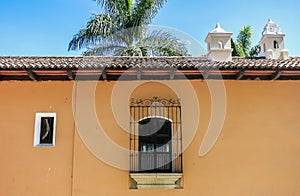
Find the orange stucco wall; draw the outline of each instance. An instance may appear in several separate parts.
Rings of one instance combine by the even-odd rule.
[[[4,195],[17,196],[22,195],[26,196],[39,195],[51,196],[56,195],[71,195],[71,183],[72,161],[74,126],[72,115],[72,111],[70,111],[72,101],[70,96],[72,91],[69,90],[73,87],[73,82],[35,82],[20,82],[15,81],[11,82],[0,82],[0,106],[1,110],[0,117],[0,183],[0,195]],[[34,126],[35,112],[57,112],[57,138],[55,147],[46,147],[34,148],[33,146]]]
[[[224,81],[226,92],[226,99],[220,102],[226,104],[226,114],[220,136],[211,150],[204,156],[199,156],[199,149],[212,119],[212,111],[219,106],[211,96],[224,97],[208,90],[222,81],[212,81],[208,82],[195,80],[196,81],[157,81],[142,83],[130,81],[116,82],[85,82],[76,85],[72,82],[21,82],[17,81],[5,82],[0,82],[0,174],[0,195],[54,195],[58,196],[119,195],[216,195],[300,195],[300,125],[299,121],[300,111],[300,81]],[[114,146],[125,149],[129,147],[128,123],[128,106],[130,98],[145,98],[154,96],[169,98],[179,97],[182,101],[183,138],[189,138],[184,141],[187,147],[183,155],[183,189],[165,190],[160,189],[148,190],[129,189],[130,180],[128,171],[111,166],[108,162],[112,161],[115,166],[122,166],[126,167],[128,154],[114,154]],[[36,112],[57,112],[56,147],[33,147],[34,121]],[[84,113],[89,107],[94,107],[93,111]],[[105,143],[105,139],[109,139],[110,143]],[[99,134],[102,129],[105,135]],[[92,101],[94,105],[88,105]],[[113,152],[108,154],[102,152]]]

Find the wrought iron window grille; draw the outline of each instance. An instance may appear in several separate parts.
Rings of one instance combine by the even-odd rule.
[[[130,168],[130,173],[182,173],[182,134],[181,111],[181,107],[180,100],[176,99],[167,99],[155,97],[148,99],[131,99],[130,106]]]

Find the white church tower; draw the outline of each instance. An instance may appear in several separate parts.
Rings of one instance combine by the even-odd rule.
[[[288,50],[285,49],[284,44],[284,40],[285,34],[282,33],[278,25],[270,19],[269,19],[268,23],[265,25],[264,30],[262,33],[262,37],[259,43],[259,44],[261,48],[261,55],[267,58],[268,59],[287,59],[288,57]]]
[[[232,60],[232,56],[231,39],[232,33],[227,32],[223,29],[221,28],[220,24],[217,24],[215,29],[208,33],[207,37],[206,37],[205,41],[207,44],[208,55],[208,59],[214,61],[230,61]]]

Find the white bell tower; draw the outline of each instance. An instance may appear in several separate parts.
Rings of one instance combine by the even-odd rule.
[[[267,24],[265,25],[264,30],[262,33],[262,37],[259,43],[261,48],[261,55],[266,57],[268,59],[287,59],[288,57],[288,50],[285,49],[284,44],[284,40],[285,34],[282,33],[278,25],[270,19],[269,19]]]
[[[208,59],[214,61],[230,61],[232,60],[232,56],[231,39],[232,33],[227,32],[223,29],[221,28],[220,24],[217,24],[215,29],[208,33],[207,37],[206,37],[205,41],[207,44],[208,55]]]

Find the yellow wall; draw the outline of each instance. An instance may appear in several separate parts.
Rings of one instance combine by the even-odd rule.
[[[91,81],[82,83],[85,90],[81,91],[79,85],[74,88],[73,82],[16,82],[0,82],[0,156],[0,195],[50,195],[61,196],[112,195],[204,195],[300,195],[300,125],[299,121],[300,107],[300,81],[225,81],[226,93],[226,116],[221,134],[211,151],[203,157],[199,157],[199,149],[210,122],[213,104],[208,86],[221,83],[213,80],[208,84],[204,81],[194,81],[168,81],[144,83],[139,87],[139,82],[99,82],[96,87]],[[98,133],[102,127],[109,138],[121,147],[128,148],[129,142],[129,134],[125,131],[128,102],[131,97],[144,98],[151,96],[174,98],[178,95],[182,100],[183,136],[193,137],[193,126],[189,123],[199,121],[195,136],[183,155],[184,166],[183,171],[183,189],[169,190],[137,190],[129,189],[129,172],[111,166],[98,159],[103,151],[113,151],[108,144],[103,144],[103,138],[94,138],[87,149],[86,142],[81,139],[82,134]],[[33,147],[34,121],[36,112],[57,112],[56,147]],[[81,100],[95,100],[95,111],[91,116],[79,114],[81,108],[89,108],[88,103],[77,102]],[[77,118],[85,119],[87,130],[76,131],[73,116],[73,111]],[[200,118],[195,120],[194,113],[186,109],[193,107],[200,110]],[[192,95],[182,93],[190,90],[192,86],[199,104],[193,102]],[[126,165],[122,156],[111,154],[106,159],[119,159],[121,164]],[[93,123],[89,123],[93,115],[100,121]],[[103,149],[89,151],[98,145]],[[187,101],[190,95],[192,101]]]

